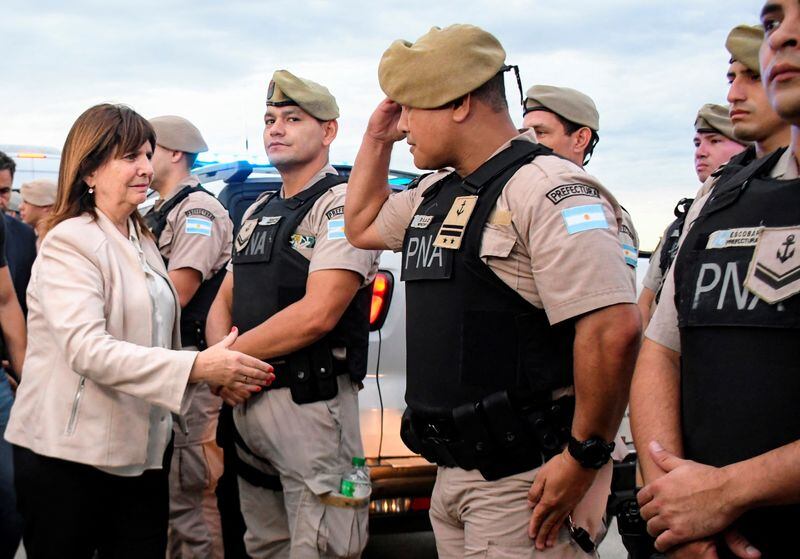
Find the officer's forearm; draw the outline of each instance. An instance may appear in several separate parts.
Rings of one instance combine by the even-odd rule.
[[[610,441],[615,437],[627,404],[630,381],[640,340],[641,323],[637,307],[633,304],[617,304],[591,313],[583,317],[577,322],[574,346],[574,368],[576,403],[572,432],[577,439],[584,440],[593,436],[598,436]]]
[[[232,316],[232,301],[233,273],[229,271],[226,275],[210,308],[206,322],[206,327],[205,332],[208,346],[218,343],[230,332],[233,325]]]
[[[0,322],[7,348],[12,369],[21,376],[26,348],[26,333],[25,320],[14,290],[8,267],[4,266],[0,270]]]
[[[305,296],[300,300],[288,306],[254,328],[240,335],[231,348],[261,359],[269,359],[285,355],[306,347],[320,339],[335,328],[350,303],[361,285],[362,277],[355,272],[344,270],[321,270],[310,274]]]
[[[650,321],[652,313],[652,307],[656,293],[652,290],[646,287],[644,287],[641,292],[637,303],[642,319],[642,333],[644,334]]]
[[[202,282],[202,276],[199,271],[192,268],[179,268],[181,269],[172,270],[168,272],[170,279],[173,283],[178,294],[180,305],[182,309],[189,303],[196,293]]]
[[[631,388],[631,426],[640,466],[645,482],[650,483],[665,473],[654,463],[647,446],[652,441],[657,441],[666,449],[678,456],[683,456],[680,422],[680,375],[679,354],[647,338],[644,342],[637,361]]]
[[[787,505],[800,503],[800,440],[747,460],[724,467],[729,471],[734,489],[733,500],[743,512],[756,507]]]
[[[374,222],[390,193],[387,181],[390,160],[393,144],[379,141],[365,135],[355,160],[352,172],[348,179],[345,207],[345,232],[350,243],[359,248],[370,249],[384,249],[383,243],[374,234]]]
[[[306,306],[301,303],[295,303],[275,315],[263,323],[241,335],[231,348],[260,359],[265,360],[288,354],[308,346],[320,339],[331,330],[334,326],[324,325],[314,313]]]

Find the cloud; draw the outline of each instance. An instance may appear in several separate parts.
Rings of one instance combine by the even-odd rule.
[[[286,2],[141,0],[135,3],[89,1],[25,3],[13,0],[5,7],[0,29],[3,45],[3,86],[0,90],[0,143],[60,146],[76,116],[95,102],[125,102],[146,116],[178,113],[197,123],[214,150],[261,153],[261,124],[266,86],[274,69],[285,68],[329,86],[341,106],[340,132],[332,152],[333,160],[352,162],[371,109],[382,99],[375,70],[383,50],[396,38],[413,40],[433,26],[469,21],[495,33],[507,50],[509,63],[520,65],[524,88],[541,82],[575,87],[593,96],[601,112],[601,142],[588,169],[613,190],[635,218],[644,248],[653,248],[679,197],[693,194],[699,185],[692,169],[692,125],[697,108],[705,102],[725,102],[727,56],[723,44],[728,31],[736,24],[757,21],[759,3],[734,0],[723,3],[704,1],[581,0],[567,4],[537,0],[433,2],[420,0],[392,3],[305,1]],[[392,165],[409,170],[413,164],[404,144],[396,146]],[[521,123],[514,80],[507,79],[508,96],[516,122]]]

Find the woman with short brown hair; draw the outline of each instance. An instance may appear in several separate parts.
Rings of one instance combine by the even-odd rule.
[[[168,503],[167,474],[163,465],[168,463],[173,414],[178,415],[187,406],[193,382],[244,388],[253,393],[274,379],[269,364],[229,349],[236,337],[235,328],[224,341],[202,352],[180,351],[179,303],[158,251],[137,210],[144,200],[153,172],[150,161],[156,137],[149,123],[129,107],[105,104],[90,108],[76,120],[68,136],[62,154],[57,198],[32,275],[28,293],[29,342],[21,381],[5,437],[13,443],[18,507],[25,520],[24,542],[29,559],[57,557],[109,557],[164,558],[166,546]]]

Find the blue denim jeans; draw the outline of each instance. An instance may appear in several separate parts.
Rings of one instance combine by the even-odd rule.
[[[10,410],[14,400],[14,396],[3,369],[0,367],[0,559],[12,559],[19,546],[22,533],[22,517],[17,513],[14,485],[14,478],[12,448],[11,444],[5,440],[4,436],[9,417]]]

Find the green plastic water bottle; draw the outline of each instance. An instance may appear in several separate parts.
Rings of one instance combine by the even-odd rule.
[[[367,498],[371,493],[371,482],[369,473],[364,457],[353,457],[352,462],[353,468],[342,478],[340,492],[344,496],[355,498]]]

